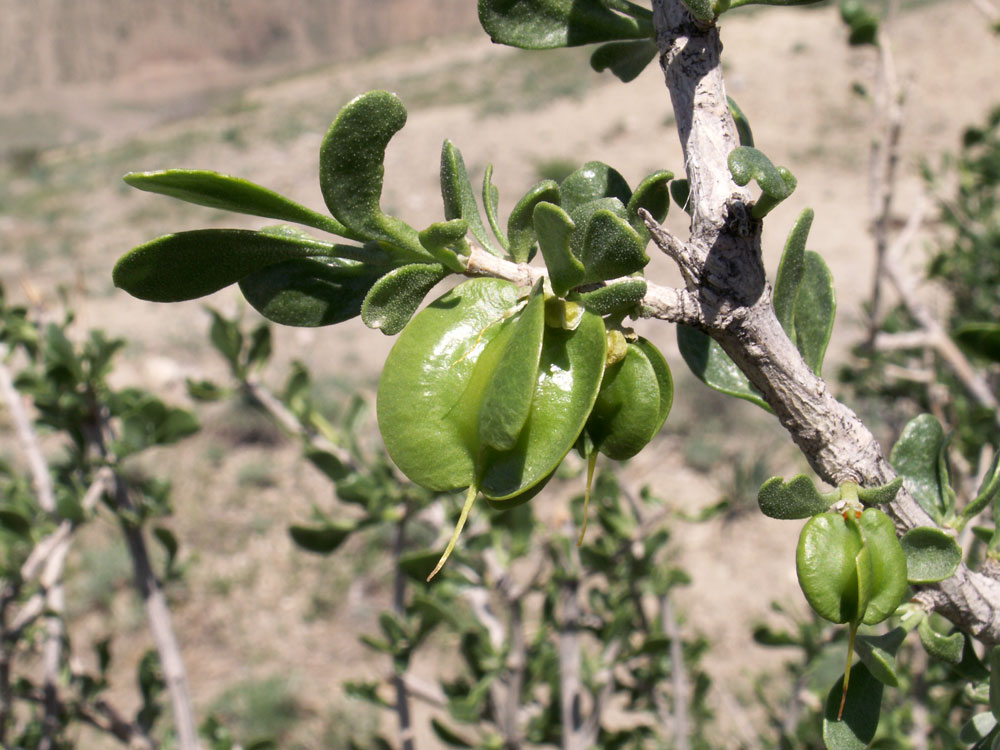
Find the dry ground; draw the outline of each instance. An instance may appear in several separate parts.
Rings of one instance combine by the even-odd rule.
[[[158,107],[140,70],[132,80],[135,108],[127,109],[119,80],[113,100],[68,89],[47,104],[55,114],[68,101],[101,127],[87,141],[10,161],[0,174],[0,276],[9,294],[54,310],[63,287],[85,326],[99,327],[131,341],[116,377],[184,401],[183,379],[222,376],[222,366],[206,345],[207,316],[198,302],[165,307],[135,300],[112,288],[109,271],[118,254],[162,232],[206,226],[258,226],[262,223],[127,190],[118,179],[124,171],[186,166],[214,169],[249,178],[316,208],[322,206],[315,173],[319,141],[340,104],[370,87],[396,90],[410,108],[410,121],[389,147],[385,206],[418,227],[441,217],[436,186],[440,142],[448,136],[460,147],[475,177],[492,160],[503,209],[552,161],[601,159],[615,165],[633,185],[654,168],[683,169],[661,73],[654,66],[627,87],[590,71],[577,51],[533,55],[492,46],[480,34],[407,46],[366,59],[246,85],[246,74],[221,61],[208,67],[222,81],[196,117],[178,117],[192,72],[158,67],[155,82],[170,91],[170,106]],[[170,590],[198,709],[205,713],[236,683],[284,684],[305,722],[295,736],[302,747],[321,747],[323,727],[342,720],[341,680],[383,674],[386,666],[356,643],[387,598],[377,582],[384,562],[371,545],[327,561],[298,552],[287,539],[286,525],[306,518],[313,503],[332,508],[329,490],[313,470],[300,464],[295,446],[238,411],[224,408],[203,412],[206,430],[177,449],[161,452],[148,466],[173,478],[176,513],[168,523],[181,541],[187,566],[184,583]],[[845,359],[871,279],[867,170],[871,105],[852,92],[853,82],[871,83],[873,52],[848,48],[834,9],[774,9],[723,19],[728,89],[752,121],[757,145],[797,174],[799,189],[768,221],[765,257],[772,270],[788,227],[805,205],[817,209],[810,246],[825,257],[836,279],[840,307],[829,371]],[[676,525],[673,543],[695,583],[681,594],[686,633],[704,633],[714,645],[704,664],[715,680],[722,746],[742,733],[738,725],[755,717],[748,691],[753,676],[778,668],[774,652],[759,650],[750,641],[748,624],[766,615],[772,599],[801,609],[792,562],[797,526],[772,522],[750,511],[727,521]],[[898,210],[904,218],[921,189],[917,166],[955,149],[962,126],[979,120],[1000,97],[998,44],[971,3],[946,0],[906,8],[892,31],[899,72],[907,91]],[[733,454],[762,459],[772,474],[804,469],[769,419],[749,405],[721,403],[685,375],[668,325],[637,326],[664,349],[681,381],[674,414],[659,441],[631,464],[623,476],[632,488],[648,484],[679,509],[697,509],[736,491],[745,505],[754,491],[733,481]],[[127,702],[135,661],[149,643],[140,609],[128,589],[127,563],[110,524],[98,524],[72,554],[72,608],[80,619],[76,649],[115,629],[116,696]],[[332,400],[356,388],[371,393],[390,340],[354,321],[330,330],[277,330],[278,360],[305,359]],[[228,312],[242,308],[235,292],[227,289],[206,302]],[[648,275],[669,284],[678,276],[664,259],[655,257]],[[675,209],[668,221],[683,233],[684,214]]]

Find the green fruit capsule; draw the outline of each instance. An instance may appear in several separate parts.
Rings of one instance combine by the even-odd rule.
[[[866,568],[864,560],[858,560],[864,546],[860,527],[851,514],[846,517],[838,513],[823,513],[815,516],[808,521],[801,532],[796,553],[796,569],[801,588],[810,605],[821,617],[836,623],[859,622],[868,603],[859,600],[865,589],[864,573],[870,571],[870,561]],[[858,580],[860,568],[862,580]]]
[[[606,368],[598,396],[587,424],[587,433],[597,451],[617,460],[624,460],[634,456],[653,439],[665,421],[672,403],[673,386],[669,368],[659,351],[646,339],[628,343],[623,357]]]
[[[907,586],[906,559],[891,520],[880,510],[869,508],[862,513],[850,507],[845,513],[825,513],[814,516],[805,526],[800,536],[796,557],[797,573],[802,590],[813,609],[824,618],[838,623],[875,624],[888,618],[904,599]]]

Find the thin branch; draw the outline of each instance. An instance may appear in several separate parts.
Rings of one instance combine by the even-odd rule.
[[[406,591],[406,576],[399,562],[405,549],[406,533],[406,527],[408,520],[408,507],[397,524],[396,533],[393,546],[393,567],[394,571],[393,590],[393,612],[398,618],[403,618],[406,613],[405,605]],[[399,726],[400,742],[402,750],[414,750],[413,730],[411,724],[408,690],[404,678],[405,672],[393,671],[393,679],[396,695],[396,712]]]
[[[669,649],[671,668],[672,701],[673,705],[672,720],[674,750],[690,750],[691,744],[690,709],[691,692],[684,657],[682,640],[670,597],[668,593],[660,597],[660,614],[662,627],[670,642]]]
[[[737,143],[735,126],[729,113],[721,65],[719,27],[697,24],[680,0],[653,0],[654,18],[661,63],[673,106],[691,188],[691,237],[684,243],[698,270],[688,288],[700,306],[701,328],[712,336],[767,400],[781,423],[819,476],[835,486],[850,480],[865,486],[884,485],[896,476],[870,429],[853,412],[834,398],[825,382],[811,371],[776,319],[763,265],[760,243],[761,222],[751,219],[749,192],[733,184],[726,157]],[[934,593],[938,611],[988,645],[1000,643],[1000,582],[988,565],[978,574],[962,565],[953,577],[925,588]],[[907,491],[902,491],[887,509],[900,531],[934,522]],[[654,241],[668,254],[677,252],[671,243],[654,236]]]
[[[580,603],[579,598],[579,555],[576,545],[569,544],[570,559],[566,560],[559,585],[560,620],[558,638],[560,708],[562,732],[562,750],[587,750],[581,715],[582,683],[580,672],[581,652],[579,638]]]
[[[127,481],[116,471],[114,475],[113,497],[119,516],[120,524],[132,562],[136,587],[144,603],[151,634],[158,655],[173,713],[173,718],[179,750],[201,750],[185,667],[164,592],[154,572],[142,528],[130,520],[136,509],[130,495]],[[101,405],[94,405],[94,415],[97,423],[90,439],[94,448],[110,466],[116,461],[108,446],[113,443],[113,430],[107,410]]]
[[[11,372],[6,363],[9,350],[6,344],[0,342],[0,395],[7,404],[20,442],[27,458],[40,507],[48,513],[56,513],[56,504],[50,472],[35,431],[28,415],[21,395],[15,388]]]

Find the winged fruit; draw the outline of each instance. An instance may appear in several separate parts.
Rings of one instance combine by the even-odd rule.
[[[602,318],[585,312],[574,330],[545,325],[544,293],[540,282],[523,301],[515,284],[497,279],[470,279],[448,292],[415,316],[399,337],[386,362],[379,385],[377,403],[379,427],[392,460],[413,481],[434,490],[470,489],[454,536],[441,562],[448,556],[478,492],[496,504],[516,503],[540,487],[549,477],[578,438],[593,407],[604,371],[606,344]]]

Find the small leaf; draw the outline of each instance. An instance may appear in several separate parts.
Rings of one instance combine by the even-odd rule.
[[[674,175],[669,171],[661,170],[648,175],[638,186],[627,203],[626,209],[627,219],[632,226],[647,243],[649,239],[649,231],[639,214],[640,209],[646,209],[657,222],[662,222],[668,214],[670,203],[670,197],[669,184]]]
[[[831,504],[832,497],[821,494],[808,476],[800,474],[794,477],[787,483],[780,477],[771,477],[761,487],[758,494],[758,503],[761,510],[768,517],[787,520],[807,518],[827,510]]]
[[[760,151],[753,147],[741,146],[734,149],[728,157],[729,168],[737,185],[746,186],[752,179],[756,181],[763,193],[754,205],[751,213],[753,218],[760,219],[795,190],[796,180],[787,169],[777,167]]]
[[[399,565],[401,570],[411,579],[422,584],[426,582],[428,576],[434,568],[441,555],[440,550],[423,550],[405,554],[400,558]]]
[[[997,720],[993,713],[987,711],[976,714],[968,721],[963,725],[959,732],[959,740],[964,743],[972,745],[982,741],[988,737],[997,726]]]
[[[727,96],[727,100],[730,113],[734,120],[737,130],[741,146],[754,147],[754,142],[751,127],[748,119],[736,102],[732,98]],[[735,6],[735,0],[730,6]]]
[[[572,298],[585,306],[587,310],[601,316],[624,314],[629,313],[639,306],[647,291],[647,282],[640,278],[629,278],[618,280],[600,287],[594,290],[578,294]]]
[[[484,249],[498,256],[503,254],[488,234],[482,221],[467,171],[460,151],[447,138],[442,145],[440,173],[441,190],[444,203],[445,219],[463,219],[468,225],[469,230]]]
[[[823,739],[828,750],[865,750],[873,738],[878,726],[884,684],[873,677],[863,663],[857,663],[851,669],[848,691],[841,721],[837,718],[843,690],[843,676],[833,687],[827,697],[825,708],[823,726]]]
[[[678,346],[681,354],[691,371],[708,386],[723,393],[752,402],[768,411],[772,410],[760,393],[750,383],[746,377],[724,351],[719,344],[701,331],[682,325],[677,325]]]
[[[570,246],[570,238],[575,228],[575,224],[569,216],[561,207],[549,202],[542,202],[535,205],[533,215],[534,230],[549,276],[553,291],[558,296],[565,296],[569,290],[581,283],[584,277],[584,266],[572,252]]]
[[[346,321],[360,314],[362,302],[375,282],[385,274],[385,267],[332,259],[323,261],[303,258],[270,265],[246,276],[239,281],[240,291],[251,306],[267,319],[282,325],[305,327],[325,326]]]
[[[383,183],[385,150],[390,140],[405,124],[407,116],[406,108],[395,95],[385,91],[373,91],[358,96],[341,109],[323,141],[320,152],[320,184],[324,199],[331,213],[350,230],[365,239],[385,243],[401,250],[414,261],[428,255],[420,244],[415,230],[404,222],[383,213],[380,206]]]
[[[925,526],[911,529],[903,536],[901,541],[907,560],[908,578],[910,582],[920,584],[937,582],[945,579],[954,574],[962,560],[962,552],[955,539],[939,528]]]
[[[343,236],[351,237],[351,233],[342,224],[331,217],[322,215],[270,190],[244,179],[205,170],[172,169],[161,171],[127,173],[123,179],[127,184],[138,189],[168,196],[199,205],[285,221],[290,221],[312,227]]]
[[[590,161],[569,175],[560,183],[561,205],[571,216],[580,207],[593,201],[604,198],[617,198],[623,206],[628,205],[632,196],[632,192],[624,178],[617,170],[600,161]]]
[[[465,264],[458,258],[459,254],[468,255],[469,247],[466,237],[468,230],[468,223],[463,219],[454,219],[449,221],[433,223],[419,233],[419,239],[423,247],[439,262],[452,271],[459,273],[465,272]]]
[[[894,687],[898,687],[898,679],[895,669],[895,656],[900,646],[906,638],[907,633],[903,628],[898,627],[881,636],[859,635],[855,643],[855,650],[873,677],[877,679],[884,684]]]
[[[266,266],[293,258],[330,257],[337,255],[334,244],[244,230],[209,229],[184,232],[163,236],[135,248],[120,258],[113,269],[112,276],[115,285],[141,299],[160,302],[173,302],[193,299],[213,293]]]
[[[585,224],[586,232],[580,257],[585,270],[584,282],[602,281],[623,277],[642,270],[649,262],[649,258],[644,249],[645,242],[627,222],[608,210],[600,210],[595,212]]]
[[[8,509],[0,509],[0,528],[26,540],[30,540],[31,536],[31,525],[29,520],[22,514],[16,511]]]
[[[891,452],[890,459],[893,466],[904,479],[904,485],[917,501],[932,517],[939,524],[943,522],[947,511],[947,507],[940,469],[939,459],[943,452],[946,443],[943,429],[935,417],[928,413],[916,417],[907,424]]]
[[[509,255],[518,263],[527,262],[531,257],[536,240],[534,224],[534,210],[537,205],[544,202],[560,205],[560,187],[552,180],[543,180],[535,185],[520,199],[511,212],[508,221],[508,227]]]
[[[903,485],[903,481],[902,477],[897,477],[889,483],[882,486],[865,488],[859,487],[857,489],[858,498],[866,505],[884,505],[892,502],[895,498],[899,490]]]
[[[695,18],[703,22],[710,22],[714,20],[716,14],[711,2],[708,0],[681,0]]]
[[[961,325],[953,333],[953,337],[962,348],[971,353],[994,362],[1000,362],[1000,324],[991,322],[974,322]]]
[[[822,362],[832,332],[835,310],[833,278],[821,256],[805,249],[808,233],[813,217],[812,209],[805,209],[790,233],[778,270],[774,288],[774,308],[779,321],[810,367],[818,376],[821,372]]]
[[[456,732],[436,718],[431,718],[431,727],[437,737],[449,747],[470,748],[476,747],[471,742],[463,738]]]
[[[691,214],[692,208],[689,203],[690,197],[690,186],[687,178],[680,178],[670,182],[670,189],[671,197],[677,205],[689,214]]]
[[[179,550],[179,544],[176,537],[170,529],[161,526],[153,527],[153,534],[164,550],[166,554],[165,571],[165,578],[169,579],[174,576],[175,571],[174,567]]]
[[[351,471],[350,467],[346,466],[341,459],[332,453],[318,448],[307,448],[304,452],[304,457],[332,481],[336,482],[345,478],[350,475]]]
[[[636,7],[638,18],[621,15],[608,9],[600,0],[478,0],[479,22],[494,42],[525,49],[547,49],[618,40],[649,38],[653,36],[652,17],[647,10],[640,14],[643,9]]]
[[[488,221],[495,236],[500,243],[505,249],[509,249],[509,242],[507,237],[500,227],[498,217],[499,191],[492,183],[493,164],[488,164],[484,173],[482,197]]]
[[[853,46],[870,44],[877,45],[878,18],[871,13],[859,0],[843,0],[840,5],[841,18],[849,28],[849,44]]]
[[[425,297],[438,282],[448,275],[448,271],[442,266],[437,264],[411,264],[391,271],[376,282],[366,296],[362,305],[361,316],[366,325],[371,328],[380,329],[385,335],[394,335],[403,330]]]
[[[337,549],[357,527],[352,523],[330,523],[320,526],[313,526],[293,525],[288,528],[294,542],[299,546],[308,551],[319,554],[329,554]]]
[[[598,47],[590,58],[590,65],[597,73],[610,69],[613,74],[623,82],[627,83],[637,78],[656,57],[658,53],[658,48],[655,42],[649,39],[642,40],[609,42]]]
[[[957,664],[962,661],[965,642],[965,635],[959,631],[946,635],[938,632],[933,626],[931,617],[927,617],[920,622],[917,629],[922,643],[929,655],[952,664]]]

